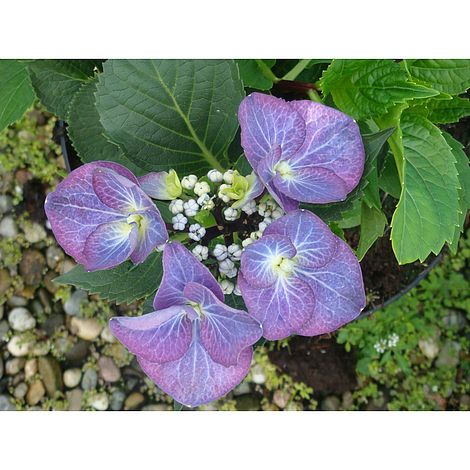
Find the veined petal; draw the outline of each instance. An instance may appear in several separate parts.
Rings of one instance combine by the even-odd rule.
[[[296,249],[287,237],[279,235],[267,235],[246,247],[243,251],[241,258],[241,272],[248,283],[255,287],[268,287],[275,283],[278,278],[282,274],[280,265],[283,259],[292,259],[296,254]]]
[[[164,222],[158,210],[155,208],[153,209],[131,215],[127,220],[134,220],[138,228],[137,235],[137,241],[135,250],[131,253],[131,259],[133,263],[142,263],[147,257],[157,246],[165,243],[168,239],[168,233]]]
[[[226,367],[212,360],[209,354],[200,341],[199,321],[195,320],[193,324],[193,338],[190,348],[183,357],[175,361],[160,364],[150,362],[138,357],[138,361],[144,371],[156,384],[160,388],[179,402],[187,406],[195,407],[215,400],[225,395],[243,380],[249,371],[253,354],[251,347],[246,348],[239,356],[237,365]]]
[[[182,192],[182,187],[175,170],[170,170],[169,174],[167,171],[153,172],[138,178],[140,186],[145,193],[153,199],[162,200],[172,200],[178,198]]]
[[[338,244],[336,252],[332,260],[327,264],[319,268],[305,268],[299,269],[299,275],[302,280],[310,285],[316,296],[316,303],[313,315],[309,321],[296,330],[297,334],[308,336],[317,335],[333,331],[356,318],[365,306],[365,295],[361,270],[358,260],[347,244],[338,238]]]
[[[183,293],[185,285],[191,282],[196,282],[208,288],[222,301],[224,300],[224,294],[219,284],[209,270],[188,250],[180,242],[171,242],[166,245],[163,252],[163,277],[154,300],[154,309],[160,310],[173,305],[180,305],[185,303],[186,299]]]
[[[287,278],[280,277],[275,284],[265,289],[252,286],[244,277],[243,273],[239,273],[238,284],[249,313],[262,323],[263,331],[263,336],[269,340],[283,339],[297,331],[311,319],[316,304],[314,293],[308,284],[302,280],[294,276]]]
[[[132,252],[135,248],[137,240],[137,228],[134,224],[130,224],[125,221],[115,221],[99,225],[93,233],[87,238],[83,252],[83,263],[86,270],[91,271],[107,269],[118,265],[127,260]]]
[[[328,169],[320,167],[303,167],[301,168],[293,169],[291,174],[283,176],[277,173],[273,180],[274,185],[280,193],[297,201],[320,204],[341,201],[345,199],[349,191],[344,181],[332,171]]]
[[[110,320],[109,325],[114,336],[132,353],[148,361],[161,363],[179,359],[188,351],[192,338],[192,324],[191,320],[196,314],[189,306],[178,305],[137,317],[115,317]]]
[[[100,200],[109,207],[118,211],[126,215],[133,212],[151,209],[155,207],[153,203],[138,185],[118,174],[112,170],[105,168],[98,168],[94,170],[92,180],[94,190]]]
[[[306,134],[302,146],[288,159],[293,168],[312,167],[322,167],[331,171],[344,182],[347,194],[358,184],[364,168],[365,154],[362,139],[358,125],[352,118],[337,110],[319,103],[306,100],[288,102],[290,106],[302,116],[306,125]]]
[[[238,113],[241,130],[241,143],[247,158],[252,166],[256,170],[259,163],[270,151],[274,145],[279,145],[282,150],[283,159],[293,155],[301,146],[305,138],[305,123],[301,116],[284,100],[269,95],[258,93],[251,93],[241,102]]]
[[[290,213],[276,220],[267,227],[263,236],[272,235],[276,235],[288,237],[297,251],[296,260],[299,265],[318,268],[330,262],[336,254],[337,245],[339,238],[334,235],[328,226],[319,217],[308,211],[304,210],[299,210]]]
[[[202,315],[201,322],[201,343],[214,361],[227,367],[237,364],[242,351],[256,342],[262,335],[262,329],[260,323],[243,311],[234,309],[221,302],[208,288],[196,283],[188,283],[184,290],[185,296],[191,301],[200,305]]]

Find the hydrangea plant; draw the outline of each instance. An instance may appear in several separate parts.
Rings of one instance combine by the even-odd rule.
[[[309,336],[331,332],[357,317],[366,304],[359,260],[391,224],[391,242],[399,264],[426,259],[430,253],[438,253],[446,242],[455,251],[470,201],[470,170],[461,145],[435,125],[454,122],[470,113],[469,101],[460,95],[470,86],[470,61],[436,60],[301,60],[289,69],[286,61],[240,60],[131,60],[85,61],[47,60],[26,62],[4,61],[0,65],[0,100],[17,103],[18,109],[6,109],[0,121],[0,128],[16,119],[37,96],[49,110],[68,122],[68,135],[82,162],[46,199],[46,212],[57,241],[80,265],[57,279],[120,303],[145,298],[143,316],[111,318],[110,327],[117,338],[136,356],[143,370],[160,388],[185,405],[196,406],[221,397],[244,379],[250,367],[253,346],[261,336],[272,341],[295,334]],[[355,253],[341,237],[341,227],[351,227],[351,220],[360,227],[360,240]],[[382,206],[386,198],[396,203],[390,222]]]

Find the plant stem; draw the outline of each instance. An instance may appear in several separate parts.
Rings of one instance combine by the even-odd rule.
[[[275,83],[276,83],[280,80],[272,71],[266,64],[263,60],[259,59],[255,59],[256,62],[259,68],[265,77]]]
[[[307,92],[307,94],[310,100],[312,101],[321,103],[322,102],[321,98],[316,90],[310,89]]]
[[[295,80],[302,71],[307,67],[310,62],[310,59],[302,59],[287,73],[281,78],[284,80]]]

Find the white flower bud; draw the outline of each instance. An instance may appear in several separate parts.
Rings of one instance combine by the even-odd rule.
[[[271,216],[272,219],[275,220],[283,216],[283,212],[281,208],[279,207],[278,207],[272,211]]]
[[[205,181],[201,181],[203,182],[197,182],[194,187],[194,193],[199,196],[210,192],[210,188],[209,184]]]
[[[238,296],[241,296],[242,295],[240,290],[238,284],[237,284],[234,289],[233,291],[233,295],[234,294]]]
[[[258,231],[252,232],[250,234],[250,238],[254,241],[262,237],[262,233],[259,229]]]
[[[220,283],[223,292],[228,295],[232,293],[233,292],[235,287],[234,284],[226,279],[223,279]]]
[[[227,170],[223,175],[223,179],[225,183],[230,184],[232,184],[233,180],[233,176],[234,170]]]
[[[228,246],[228,254],[229,258],[233,261],[239,261],[241,257],[242,251],[241,247],[237,244],[230,244],[232,245]]]
[[[260,232],[264,232],[268,225],[272,223],[272,219],[268,217],[265,217],[263,221],[259,223],[259,225],[258,227]]]
[[[261,216],[266,217],[267,217],[271,216],[272,210],[271,212],[269,205],[268,207],[267,203],[260,203],[258,206],[258,212]]]
[[[196,175],[189,175],[182,178],[181,183],[182,187],[187,190],[192,190],[197,182],[198,179]]]
[[[188,217],[192,217],[196,215],[199,209],[199,205],[197,203],[194,199],[190,199],[183,204],[184,210],[185,215]]]
[[[251,200],[242,207],[241,210],[247,214],[248,216],[257,212],[256,202],[253,200]]]
[[[207,174],[208,177],[211,182],[216,183],[221,183],[223,180],[223,176],[221,172],[215,169],[211,169]]]
[[[215,204],[213,200],[213,197],[210,197],[210,195],[206,193],[206,194],[201,195],[197,200],[198,205],[204,210],[211,210],[214,208]]]
[[[227,258],[219,262],[219,269],[220,273],[225,274],[226,274],[233,270],[233,268],[235,268],[234,262],[231,260]]]
[[[228,250],[226,246],[221,244],[216,244],[212,252],[215,258],[219,261],[225,260],[227,258],[228,254]]]
[[[174,230],[178,230],[182,231],[185,227],[188,220],[187,219],[182,213],[179,213],[172,218],[172,222]]]
[[[206,229],[199,224],[191,224],[189,228],[189,236],[192,240],[199,241],[203,238],[206,233]]]
[[[196,257],[199,261],[203,261],[207,259],[208,257],[208,247],[201,245],[197,245],[193,248],[192,252]]]
[[[248,246],[249,245],[255,241],[251,238],[248,238],[242,241],[242,245],[244,248]]]
[[[221,184],[219,188],[218,194],[219,200],[220,198],[223,202],[227,203],[231,200],[229,196],[225,194],[222,193],[222,190],[231,186],[227,184]]]
[[[238,271],[236,267],[231,268],[233,269],[228,270],[225,274],[228,278],[233,278],[237,276]]]
[[[240,217],[240,213],[238,210],[231,207],[227,207],[223,212],[224,216],[227,221],[233,221]]]
[[[169,209],[171,212],[171,213],[175,215],[184,211],[183,204],[183,200],[179,199],[174,199],[176,200],[172,200],[169,205]]]

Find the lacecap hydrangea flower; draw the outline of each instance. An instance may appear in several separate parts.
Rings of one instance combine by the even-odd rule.
[[[241,102],[238,114],[241,130],[241,142],[247,159],[270,193],[286,212],[297,209],[300,202],[313,203],[329,203],[344,200],[349,192],[357,185],[363,172],[365,155],[362,140],[358,126],[352,118],[337,110],[309,100],[303,100],[287,102],[282,99],[259,93],[252,93]]]
[[[248,372],[252,357],[252,346],[262,335],[261,326],[257,320],[243,311],[237,310],[225,305],[222,288],[207,268],[179,242],[171,242],[165,246],[163,253],[163,278],[153,303],[155,311],[140,317],[115,317],[110,320],[111,331],[137,358],[144,372],[165,392],[184,405],[197,406],[214,400],[224,395],[241,382]]]
[[[266,229],[262,237],[245,248],[241,256],[241,264],[238,279],[238,285],[248,310],[263,325],[263,336],[269,340],[283,339],[293,334],[308,336],[319,335],[333,331],[356,318],[365,306],[365,294],[360,266],[356,257],[347,244],[331,232],[328,226],[310,211],[296,210],[272,222]]]
[[[130,258],[133,263],[142,263],[154,249],[168,240],[168,235],[165,225],[157,208],[140,186],[138,180],[132,172],[119,164],[103,161],[86,164],[70,173],[67,178],[58,185],[55,191],[48,194],[45,204],[45,210],[53,232],[58,242],[66,252],[89,271],[112,268]]]

